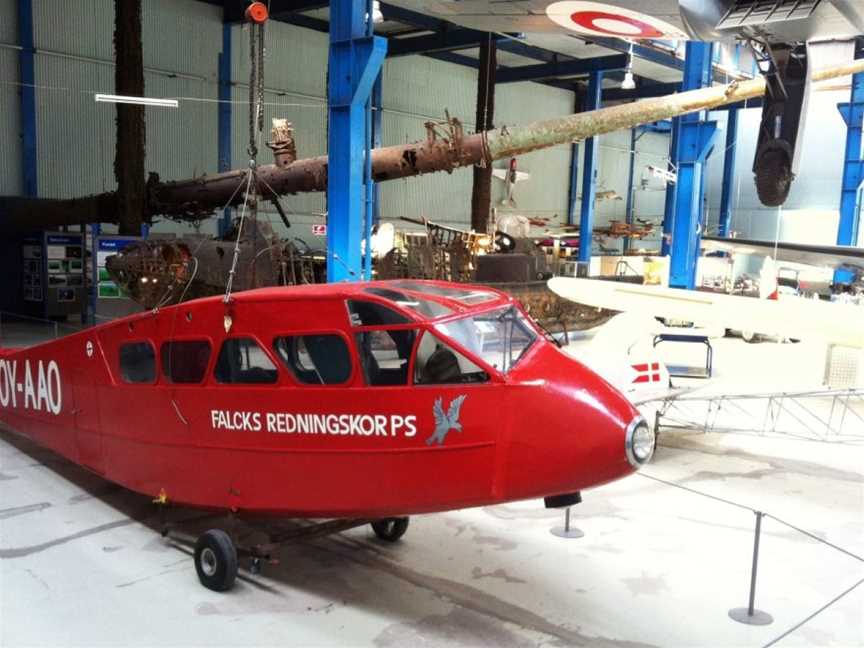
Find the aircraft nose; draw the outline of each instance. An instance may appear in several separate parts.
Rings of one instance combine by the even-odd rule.
[[[527,428],[522,426],[511,442],[511,470],[509,477],[515,489],[533,496],[571,493],[622,478],[641,468],[652,458],[655,445],[654,431],[625,396],[587,367],[556,349],[550,348],[536,364],[536,375],[525,375],[531,394],[524,404],[520,401],[520,419],[533,421]]]

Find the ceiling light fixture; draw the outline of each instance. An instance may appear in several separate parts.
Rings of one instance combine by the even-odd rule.
[[[631,41],[629,49],[628,57],[623,80],[620,87],[625,90],[633,90],[636,86],[632,70],[633,58],[633,45]]]
[[[95,94],[94,98],[97,103],[107,103],[140,105],[156,107],[167,107],[176,108],[180,105],[177,99],[164,99],[121,95]]]

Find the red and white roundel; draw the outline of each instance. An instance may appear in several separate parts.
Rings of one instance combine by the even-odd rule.
[[[680,28],[649,15],[603,3],[584,1],[561,1],[550,4],[546,10],[548,17],[556,23],[565,28],[584,35],[640,39],[688,40],[688,36]]]

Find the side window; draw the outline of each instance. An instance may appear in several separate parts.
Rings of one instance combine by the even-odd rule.
[[[171,383],[180,384],[197,384],[203,381],[210,358],[211,348],[208,341],[176,341],[163,343],[160,353],[163,374]]]
[[[392,309],[378,303],[367,301],[349,300],[347,303],[352,326],[377,326],[399,324],[409,324],[413,322],[402,314]]]
[[[323,334],[319,335],[311,335],[280,337],[274,341],[274,349],[283,363],[301,383],[317,385],[332,385],[343,384],[349,380],[352,368],[350,352],[345,341],[341,336],[332,334]]]
[[[226,339],[221,348],[214,372],[217,382],[225,384],[273,384],[277,382],[278,372],[275,366],[266,354],[254,340],[249,338]]]
[[[136,384],[153,384],[156,379],[156,361],[154,347],[148,342],[132,342],[121,345],[119,349],[119,360],[121,377],[124,382]]]
[[[447,384],[488,382],[489,378],[488,374],[472,361],[432,334],[427,332],[423,336],[418,346],[417,355],[415,362],[415,384]]]
[[[374,330],[356,334],[359,355],[367,384],[376,386],[399,385],[406,385],[408,381],[408,369],[411,353],[417,333],[415,330]]]

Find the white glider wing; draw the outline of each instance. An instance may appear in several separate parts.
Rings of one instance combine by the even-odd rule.
[[[555,277],[548,282],[549,288],[563,298],[586,305],[618,311],[632,312],[653,317],[660,317],[790,338],[823,340],[828,343],[864,349],[864,309],[860,306],[796,298],[777,301],[705,292],[640,285],[598,280]]]

